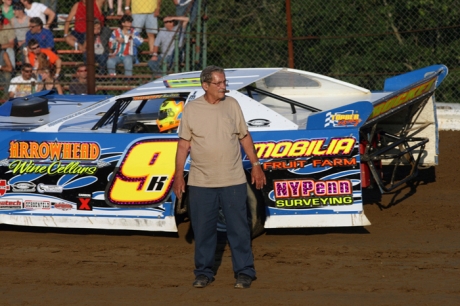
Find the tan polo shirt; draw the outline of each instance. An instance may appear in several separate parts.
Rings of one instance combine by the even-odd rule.
[[[237,101],[233,97],[228,97],[216,104],[210,104],[201,96],[195,100],[188,102],[184,109],[179,129],[179,137],[183,139],[191,142],[191,163],[188,181],[188,185],[202,187],[225,187],[245,183],[246,179],[242,165],[241,149],[239,140],[246,136],[248,128],[246,124],[240,107]]]

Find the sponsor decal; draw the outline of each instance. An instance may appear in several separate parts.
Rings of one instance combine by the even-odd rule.
[[[263,169],[264,171],[271,170],[278,170],[295,169],[304,168],[307,164],[308,160],[281,160],[277,161],[273,161],[265,162],[263,164]]]
[[[91,198],[91,194],[84,194],[80,193],[79,192],[78,197],[86,197]]]
[[[191,101],[195,99],[196,99],[196,91],[195,91],[189,96],[188,100]]]
[[[49,201],[41,201],[28,200],[24,201],[24,209],[50,209],[51,207],[51,202]]]
[[[253,119],[247,122],[248,126],[253,127],[269,127],[271,122],[269,120],[265,119]]]
[[[55,209],[59,209],[65,211],[73,209],[73,205],[66,203],[55,203],[54,206]]]
[[[338,158],[330,159],[312,160],[312,166],[315,167],[329,167],[356,166],[357,162],[355,157],[351,158]]]
[[[146,139],[135,142],[126,152],[122,158],[119,165],[115,170],[109,182],[105,197],[108,205],[120,206],[124,207],[136,205],[139,206],[154,205],[164,202],[168,197],[171,190],[175,171],[175,157],[177,149],[177,138]]]
[[[383,101],[374,107],[373,111],[368,120],[372,119],[389,111],[393,109],[426,93],[430,91],[436,80],[436,78],[434,78],[420,85],[398,95],[393,97],[388,100]]]
[[[9,199],[7,200],[0,200],[0,209],[22,209],[22,200]]]
[[[165,80],[163,81],[164,85],[168,88],[172,88],[189,87],[201,87],[201,82],[199,77],[197,78],[187,78],[177,79]]]
[[[10,186],[8,185],[6,180],[0,180],[0,197],[4,195],[6,192],[10,190]]]
[[[350,155],[356,142],[356,139],[352,137],[347,137],[343,138],[332,138],[328,144],[326,139],[299,140],[293,141],[288,141],[290,140],[275,142],[259,142],[254,145],[259,159],[269,159],[292,158],[316,156],[345,156]],[[248,159],[246,155],[244,159]]]
[[[337,180],[317,181],[310,179],[303,180],[282,180],[274,181],[274,194],[276,207],[283,208],[308,208],[335,205],[350,205],[353,203],[352,192],[352,184],[350,180]]]
[[[63,191],[63,186],[51,185],[46,185],[41,183],[37,185],[37,191],[40,193],[62,193]]]
[[[15,160],[7,165],[13,174],[28,174],[33,173],[54,175],[69,174],[83,174],[91,175],[95,173],[100,165],[84,164],[96,161],[100,156],[101,148],[97,143],[87,142],[82,143],[78,142],[50,142],[20,141],[11,141],[9,151],[9,159]],[[48,162],[38,162],[35,160],[45,160]]]
[[[77,210],[83,210],[92,211],[93,209],[91,202],[91,198],[81,197],[82,198],[78,198],[78,199],[80,203],[77,204]]]
[[[18,182],[12,185],[11,185],[13,193],[14,192],[34,192],[35,190],[36,185],[34,183],[30,182]]]
[[[323,206],[344,205],[349,205],[353,204],[353,198],[350,196],[343,197],[326,197],[302,199],[284,199],[276,200],[276,208],[289,208],[293,209],[304,208],[318,208]]]
[[[361,121],[359,114],[355,113],[354,110],[349,110],[342,112],[338,112],[334,114],[330,112],[327,113],[324,127],[330,126],[331,125],[334,127],[354,127],[358,125]]]
[[[147,100],[163,98],[176,98],[180,97],[180,95],[176,93],[172,94],[165,94],[153,95],[139,96],[133,97],[133,100]]]

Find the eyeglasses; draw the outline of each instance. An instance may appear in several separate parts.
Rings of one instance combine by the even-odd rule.
[[[27,73],[32,73],[32,70],[22,70],[22,72]]]
[[[31,28],[31,29],[39,26],[37,25],[30,25],[29,28]]]
[[[164,23],[173,23],[175,21],[164,21]]]
[[[85,70],[77,70],[77,72],[87,72],[87,69],[83,69]]]
[[[227,80],[219,82],[208,82],[208,83],[216,85],[218,87],[222,86],[223,84],[226,88],[229,84],[229,81]]]
[[[35,50],[41,47],[38,45],[34,47],[30,47],[31,50]]]

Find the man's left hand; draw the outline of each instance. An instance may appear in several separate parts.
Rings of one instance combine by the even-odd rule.
[[[260,165],[256,166],[253,166],[251,173],[251,183],[256,185],[256,189],[262,189],[263,187],[266,183],[266,178],[264,173]]]

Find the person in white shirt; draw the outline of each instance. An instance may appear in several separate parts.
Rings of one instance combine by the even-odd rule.
[[[26,14],[31,18],[34,17],[39,17],[43,22],[45,28],[49,29],[56,15],[54,11],[53,11],[45,5],[41,3],[35,2],[32,1],[34,0],[20,0],[20,2],[24,5]]]
[[[21,74],[20,76],[15,77],[12,79],[8,90],[9,94],[9,98],[13,98],[26,96],[34,93],[36,84],[36,80],[32,76],[33,68],[31,64],[26,63],[22,65]]]

